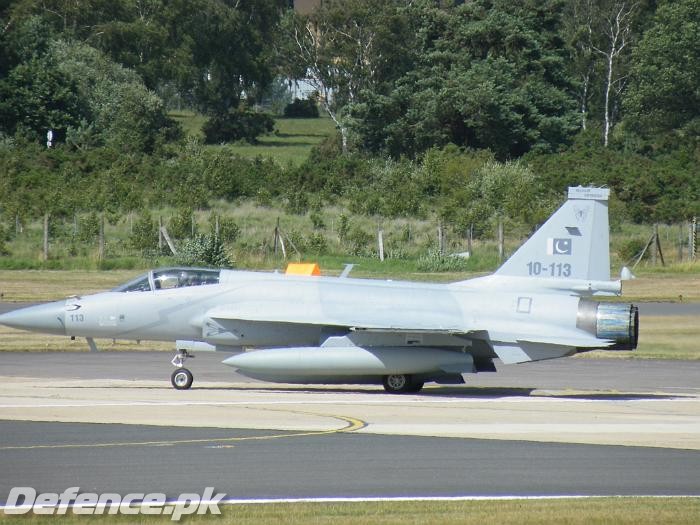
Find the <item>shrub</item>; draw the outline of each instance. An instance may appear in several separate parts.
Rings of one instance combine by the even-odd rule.
[[[350,228],[349,219],[346,214],[340,214],[339,218],[338,229],[338,237],[341,242],[346,241]]]
[[[158,244],[158,236],[157,225],[149,213],[145,213],[138,218],[134,223],[132,232],[129,240],[132,248],[140,251],[144,254],[150,251],[156,251]]]
[[[328,245],[326,239],[321,232],[312,232],[308,238],[307,247],[309,251],[315,254],[320,255],[327,253],[328,249]]]
[[[88,216],[79,218],[78,231],[78,239],[81,243],[88,244],[92,244],[99,235],[100,227],[100,218],[94,210]]]
[[[291,118],[319,118],[319,112],[317,104],[314,99],[306,99],[302,100],[295,97],[294,101],[286,105],[284,109],[284,117]]]
[[[194,222],[193,210],[190,208],[181,208],[175,216],[171,218],[168,224],[168,232],[171,238],[176,239],[182,239],[192,237],[196,232],[196,225]]]
[[[318,211],[312,211],[309,216],[313,226],[314,230],[323,230],[326,226],[322,214]]]
[[[348,240],[350,244],[350,254],[356,256],[371,256],[375,253],[371,247],[375,237],[371,234],[359,228],[353,228],[348,235]]]
[[[219,216],[221,215],[211,214],[209,218],[210,229],[213,235],[216,235],[216,224],[218,218],[218,237],[224,242],[233,242],[240,236],[240,228],[232,218]]]
[[[288,212],[292,214],[301,215],[305,214],[309,208],[308,196],[306,192],[299,190],[292,190],[287,196],[287,202],[285,207]]]
[[[259,135],[274,131],[274,120],[271,115],[247,110],[234,110],[222,115],[217,115],[212,117],[206,121],[202,128],[205,135],[205,142],[208,144],[216,144],[244,140],[250,143],[256,143]]]
[[[468,267],[468,259],[457,256],[440,254],[438,250],[430,250],[428,253],[420,257],[418,261],[418,267],[419,271],[436,272],[465,271]]]
[[[182,244],[176,257],[178,264],[182,264],[188,266],[195,266],[202,265],[222,268],[231,266],[232,262],[226,252],[222,241],[214,235],[197,234],[194,238],[185,240]]]
[[[621,260],[628,264],[641,254],[647,243],[643,238],[631,238],[622,243],[618,249],[618,254]],[[650,251],[647,251],[644,256],[647,257]]]

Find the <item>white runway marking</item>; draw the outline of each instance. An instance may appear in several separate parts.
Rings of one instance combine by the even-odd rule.
[[[227,499],[221,500],[222,504],[238,505],[247,504],[317,503],[357,503],[380,502],[408,502],[415,501],[424,502],[479,501],[508,501],[531,500],[554,500],[577,499],[610,498],[662,498],[685,499],[698,498],[700,495],[640,495],[609,496],[601,495],[542,495],[520,496],[516,495],[496,496],[416,496],[406,497],[402,496],[396,497],[331,497],[309,498],[253,499]]]
[[[291,401],[272,400],[268,401],[170,401],[94,402],[90,401],[67,403],[15,404],[0,404],[0,409],[27,408],[69,408],[92,407],[167,406],[220,406],[283,405],[353,405],[357,406],[366,405],[385,405],[408,404],[417,406],[424,404],[462,404],[485,403],[530,403],[534,402],[549,403],[623,403],[684,402],[698,402],[697,397],[684,397],[640,399],[636,398],[611,399],[607,398],[601,399],[560,398],[549,397],[535,398],[528,397],[526,398],[455,399],[424,399],[420,398],[389,400],[363,400],[359,401],[343,400],[314,400],[302,399]]]

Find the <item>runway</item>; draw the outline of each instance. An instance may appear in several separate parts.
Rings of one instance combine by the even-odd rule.
[[[428,386],[423,395],[386,395],[380,387],[328,387],[280,386],[246,380],[219,363],[226,355],[201,353],[188,364],[197,379],[191,391],[174,391],[169,384],[169,353],[158,352],[54,353],[0,353],[0,436],[0,502],[14,486],[33,486],[39,491],[59,492],[70,486],[97,492],[164,492],[170,496],[211,486],[233,498],[381,497],[547,495],[700,495],[700,362],[566,359],[502,368],[498,374],[477,374],[467,387]]]
[[[576,390],[595,391],[602,395],[604,391],[619,392],[658,392],[700,394],[700,362],[675,360],[593,359],[584,357],[559,359],[512,365],[497,365],[498,373],[482,373],[469,376],[465,387],[428,387],[425,391],[429,394],[435,392],[461,392],[467,387],[512,389],[519,390]],[[169,387],[169,376],[173,369],[170,363],[173,353],[146,350],[142,351],[88,352],[0,352],[0,376],[92,380],[160,381],[163,387]],[[263,388],[277,389],[274,384],[258,382],[236,373],[234,369],[220,364],[230,354],[219,352],[197,352],[195,358],[187,361],[187,366],[195,376],[194,389],[210,382],[220,383],[220,387],[251,383]],[[344,387],[340,390],[351,392],[354,387]],[[381,387],[375,387],[377,393],[383,392]],[[304,390],[299,385],[293,388]]]
[[[632,447],[554,444],[446,438],[430,438],[334,433],[298,436],[293,433],[217,429],[52,423],[0,422],[3,444],[0,448],[0,463],[4,466],[0,478],[0,495],[6,495],[13,486],[32,486],[39,491],[60,492],[70,486],[79,486],[82,492],[163,492],[172,497],[183,492],[199,493],[210,486],[234,499],[263,498],[503,495],[677,495],[700,494],[700,454],[696,452]]]

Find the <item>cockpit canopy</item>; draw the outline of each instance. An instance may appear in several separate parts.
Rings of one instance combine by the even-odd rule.
[[[133,280],[113,289],[112,292],[138,292],[147,291],[213,284],[219,284],[221,270],[199,268],[176,267],[172,268],[163,268],[149,271],[148,273],[140,276]]]

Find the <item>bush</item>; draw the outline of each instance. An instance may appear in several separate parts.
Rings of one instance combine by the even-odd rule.
[[[190,266],[198,266],[202,265],[222,268],[225,267],[230,267],[232,263],[226,252],[222,241],[213,235],[197,234],[194,238],[185,240],[180,248],[176,259],[179,264]]]
[[[293,190],[288,194],[285,208],[287,212],[291,214],[302,215],[306,213],[309,206],[308,195],[305,191],[297,190]]]
[[[177,215],[171,218],[168,224],[168,233],[172,239],[182,239],[191,237],[197,233],[196,223],[194,223],[194,216],[192,208],[183,208],[179,210]]]
[[[319,110],[316,101],[312,99],[307,99],[303,100],[295,98],[293,102],[286,105],[284,109],[284,117],[291,118],[319,118]]]
[[[149,251],[154,251],[158,245],[158,235],[157,226],[149,213],[144,213],[133,225],[133,229],[130,238],[130,243],[133,248],[140,251],[144,254]]]
[[[218,218],[218,237],[224,242],[232,243],[240,236],[240,228],[232,218],[219,216],[221,215],[211,214],[209,218],[209,223],[212,235],[216,235],[216,224]]]
[[[641,254],[647,243],[648,242],[641,238],[632,238],[625,241],[618,249],[618,253],[620,260],[626,263],[630,263]],[[644,256],[645,258],[650,254],[648,249]]]
[[[418,268],[420,271],[433,272],[457,272],[467,270],[468,266],[468,259],[457,256],[440,254],[438,250],[430,250],[427,254],[420,257],[418,261]]]
[[[78,229],[78,240],[84,244],[93,244],[99,235],[100,229],[100,218],[94,210],[88,216],[79,218]]]
[[[322,215],[319,211],[312,211],[309,217],[312,223],[314,230],[322,230],[326,228],[326,225]]]
[[[350,232],[347,238],[350,244],[350,254],[356,256],[374,256],[374,251],[372,247],[374,239],[373,235],[359,228],[353,228]]]
[[[256,143],[259,135],[274,131],[274,120],[271,115],[264,113],[259,113],[247,110],[234,110],[222,115],[213,116],[203,124],[202,130],[205,135],[205,142],[208,144],[218,144],[226,142],[234,142],[240,140],[244,140],[250,143]]]
[[[344,214],[341,213],[339,217],[338,230],[338,235],[339,241],[344,242],[347,238],[348,234],[350,230],[349,218]]]
[[[308,250],[313,253],[317,255],[322,255],[328,252],[328,245],[326,239],[321,232],[314,232],[310,234],[307,245]]]

